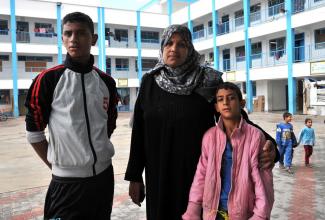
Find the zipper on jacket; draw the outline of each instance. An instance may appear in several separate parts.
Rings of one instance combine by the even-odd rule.
[[[86,95],[84,78],[84,74],[81,74],[82,88],[83,100],[85,116],[86,119],[87,131],[89,142],[93,156],[94,160],[94,162],[92,166],[93,170],[93,175],[95,176],[96,174],[95,165],[97,161],[97,156],[94,147],[92,143],[91,136],[89,120],[88,114],[87,103]]]

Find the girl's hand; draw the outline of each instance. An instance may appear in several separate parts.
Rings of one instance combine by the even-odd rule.
[[[274,166],[274,161],[276,156],[276,152],[275,147],[271,141],[267,140],[263,148],[263,150],[259,155],[259,167],[262,169],[272,169]]]

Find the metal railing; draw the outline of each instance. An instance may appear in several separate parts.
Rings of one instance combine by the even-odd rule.
[[[282,65],[286,65],[288,62],[286,50],[282,49],[272,50],[265,52],[253,54],[251,56],[251,68],[258,68],[274,66]],[[324,46],[316,48],[316,44],[306,46],[302,46],[294,47],[293,56],[294,63],[303,62],[311,62],[316,61],[325,60],[325,42],[318,44]],[[229,59],[222,59],[221,57],[220,63],[222,71],[228,71],[241,70],[245,69],[245,56],[234,56]]]

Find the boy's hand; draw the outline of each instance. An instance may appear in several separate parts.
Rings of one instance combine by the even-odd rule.
[[[267,140],[263,148],[263,150],[259,155],[259,167],[262,169],[272,169],[274,166],[274,162],[276,155],[275,147],[271,141]]]

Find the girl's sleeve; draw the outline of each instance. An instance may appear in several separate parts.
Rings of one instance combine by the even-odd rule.
[[[256,194],[254,209],[253,208],[254,215],[249,220],[269,220],[270,218],[272,208],[274,201],[273,177],[272,169],[259,169],[258,164],[258,154],[262,149],[265,143],[265,139],[263,134],[259,133],[259,135],[254,145],[253,146],[251,159],[252,171],[252,178],[254,183],[255,189],[255,196]]]
[[[195,175],[192,183],[191,190],[190,188],[189,200],[186,212],[183,214],[182,219],[185,220],[201,220],[201,215],[203,196],[205,181],[206,171],[208,159],[209,151],[208,144],[210,137],[209,132],[208,132],[203,136],[202,147],[201,156],[200,156]]]

